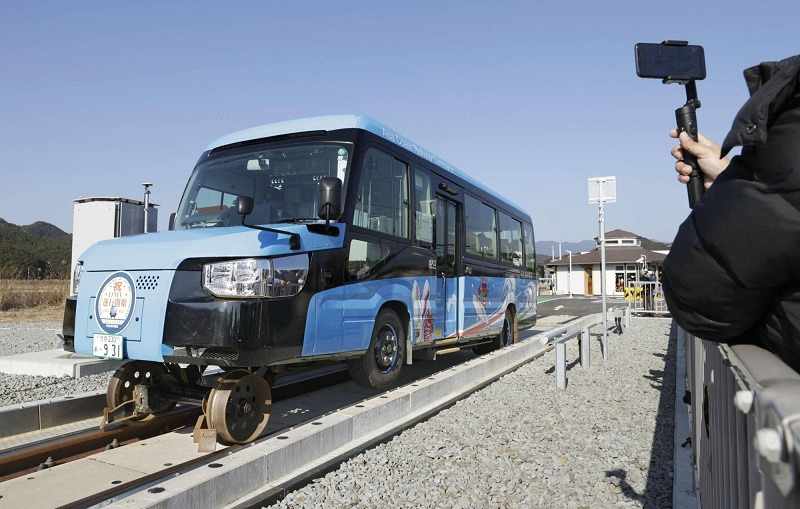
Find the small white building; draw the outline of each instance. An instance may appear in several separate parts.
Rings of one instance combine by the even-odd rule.
[[[641,236],[618,229],[606,233],[606,296],[624,296],[624,289],[629,281],[638,281],[642,270],[650,270],[657,281],[660,277],[665,253],[644,249],[641,244]],[[601,296],[601,257],[599,239],[595,239],[598,243],[597,247],[589,252],[564,256],[558,260],[553,260],[545,265],[553,274],[556,294],[568,294],[590,296]]]

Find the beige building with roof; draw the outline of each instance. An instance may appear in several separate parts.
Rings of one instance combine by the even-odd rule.
[[[658,280],[666,253],[643,248],[640,235],[617,229],[606,233],[606,292],[608,296],[624,296],[624,289],[627,282],[639,280],[641,269],[649,270],[652,276]],[[598,244],[593,250],[583,253],[574,253],[565,255],[560,259],[544,264],[553,273],[554,285],[554,293],[562,295],[567,294],[590,296],[601,296],[601,255],[599,246],[599,239],[595,239]]]

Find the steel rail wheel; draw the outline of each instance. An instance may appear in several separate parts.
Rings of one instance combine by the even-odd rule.
[[[136,385],[156,385],[174,383],[175,379],[168,372],[165,366],[159,363],[143,361],[130,361],[119,367],[112,376],[107,387],[107,404],[109,409],[113,409],[125,402],[133,400],[134,396],[134,389]],[[122,410],[124,417],[134,416],[122,422],[131,425],[150,420],[171,409],[176,405],[174,401],[165,400],[160,402],[160,406],[154,413],[134,415],[134,404],[128,404]]]
[[[211,428],[216,430],[218,438],[221,442],[232,444],[245,444],[255,439],[263,432],[270,416],[272,397],[269,385],[263,377],[242,369],[238,369],[226,373],[219,378],[217,384],[208,397],[205,413]]]

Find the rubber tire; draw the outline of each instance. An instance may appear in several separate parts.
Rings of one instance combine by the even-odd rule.
[[[473,352],[477,355],[483,355],[502,348],[517,342],[514,324],[514,315],[511,309],[507,309],[504,316],[503,328],[499,334],[490,342],[479,345],[472,348]],[[506,328],[509,327],[509,341],[508,345],[505,345],[503,340]]]
[[[498,336],[496,340],[498,344],[498,349],[501,348],[512,345],[518,342],[518,338],[516,336],[515,315],[511,309],[507,309],[505,315],[503,328]],[[509,338],[507,346],[503,340],[506,328],[507,327],[509,328],[508,334]]]
[[[362,356],[348,361],[348,369],[352,379],[358,384],[366,388],[385,390],[393,386],[397,380],[407,355],[406,349],[405,330],[401,320],[393,310],[386,308],[379,312],[376,318],[368,349]],[[397,337],[397,357],[390,370],[386,373],[381,372],[377,364],[374,351],[379,332],[386,325],[393,328]]]

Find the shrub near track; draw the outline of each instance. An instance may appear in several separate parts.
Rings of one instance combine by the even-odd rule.
[[[23,309],[54,306],[63,306],[65,300],[69,293],[69,280],[53,279],[38,280],[34,279],[0,279],[0,311],[6,311],[14,309]]]

